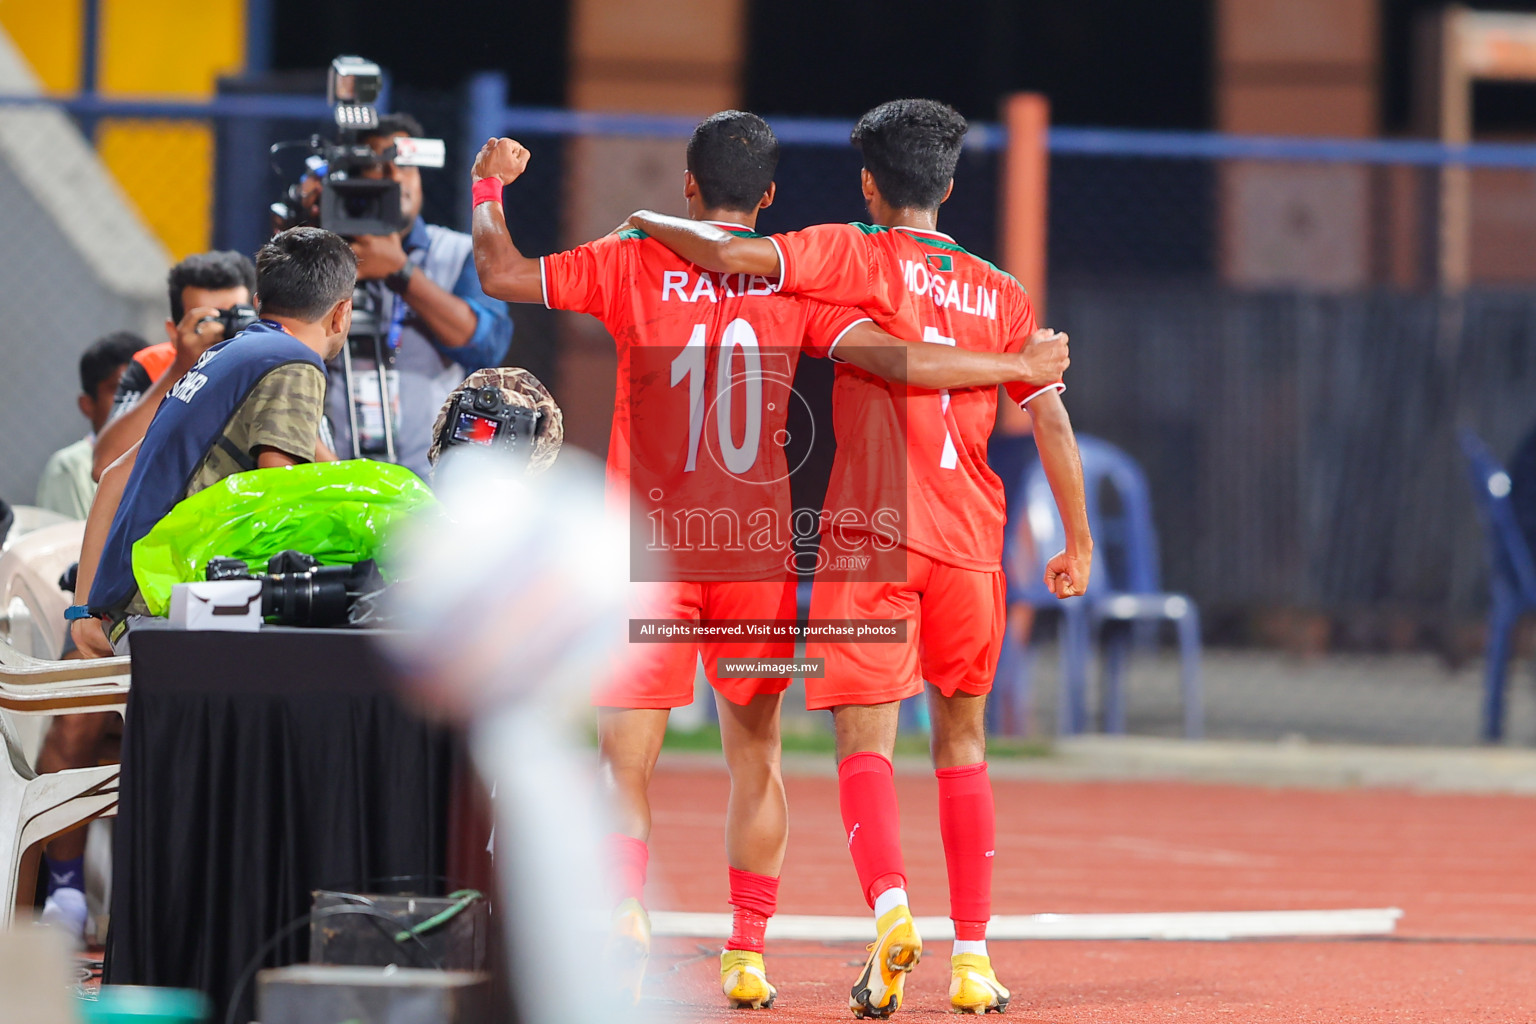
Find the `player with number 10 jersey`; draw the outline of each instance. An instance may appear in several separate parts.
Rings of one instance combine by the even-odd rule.
[[[932,389],[882,378],[846,361],[838,363],[833,394],[833,417],[838,446],[825,504],[834,523],[842,510],[863,509],[873,528],[839,525],[825,530],[811,618],[820,619],[908,619],[908,644],[812,643],[807,654],[826,658],[825,676],[806,680],[810,708],[884,704],[917,694],[924,680],[946,693],[988,694],[1003,637],[1005,587],[1000,569],[1006,490],[987,462],[987,442],[995,419],[998,394],[996,387]],[[1018,353],[1039,330],[1029,297],[1018,281],[934,229],[909,225],[827,224],[765,238],[754,245],[755,271],[773,273],[780,291],[840,305],[855,304],[895,337],[980,353]],[[648,214],[636,214],[633,223],[709,266],[715,258],[693,226]],[[1004,389],[1020,406],[1031,407],[1047,396],[1059,409],[1060,380],[1041,385],[1011,382]],[[898,559],[881,554],[893,544],[900,546]]]
[[[784,438],[798,353],[833,354],[871,371],[940,388],[982,385],[1022,379],[1049,382],[1065,365],[1065,345],[1045,343],[1012,355],[973,353],[900,342],[874,327],[861,311],[783,294],[765,276],[707,274],[639,232],[620,232],[539,261],[522,257],[509,237],[500,204],[502,186],[520,175],[529,155],[512,140],[490,140],[476,162],[475,256],[483,286],[494,297],[592,314],[612,332],[619,358],[617,399],[609,455],[609,478],[631,507],[632,548],[651,548],[669,559],[658,617],[686,621],[794,618],[793,579],[788,570],[790,502]],[[625,951],[622,962],[643,965],[648,930],[641,900],[649,827],[647,787],[670,708],[691,702],[696,652],[718,691],[724,753],[746,796],[732,798],[726,824],[735,925],[721,963],[722,989],[732,1005],[758,1007],[773,1001],[761,957],[764,920],[771,914],[785,839],[782,782],[777,771],[779,693],[789,681],[780,675],[737,680],[720,675],[721,658],[788,657],[792,643],[769,637],[718,643],[631,644],[645,656],[593,698],[599,706],[599,749],[616,809],[618,830],[609,840],[621,897],[611,936]],[[692,216],[733,237],[752,238],[757,211],[772,202],[777,143],[765,122],[751,114],[728,110],[702,121],[690,142],[684,192]],[[618,970],[630,995],[638,991],[636,971]]]
[[[844,830],[863,893],[875,914],[877,940],[849,996],[855,1016],[885,1018],[900,1008],[906,975],[921,959],[922,943],[907,899],[892,763],[900,700],[930,687],[933,754],[956,940],[951,957],[950,1009],[971,1014],[1005,1010],[1011,997],[991,968],[986,946],[996,819],[985,754],[984,711],[1004,632],[1004,584],[1000,566],[1004,505],[1003,485],[986,465],[986,443],[996,410],[996,389],[935,390],[891,384],[844,364],[836,374],[834,409],[838,447],[827,504],[835,509],[905,500],[904,529],[894,538],[872,531],[824,529],[811,618],[899,620],[908,624],[906,643],[808,643],[807,655],[825,658],[824,677],[807,677],[808,704],[833,710]],[[1016,281],[972,255],[936,229],[939,207],[948,198],[967,125],[954,109],[928,99],[886,103],[863,115],[852,134],[865,159],[860,181],[871,217],[880,225],[824,225],[761,240],[728,237],[707,227],[641,212],[628,221],[708,269],[774,277],[782,290],[838,303],[857,303],[889,332],[927,347],[1002,353],[1025,347],[1036,326],[1030,302]],[[1089,581],[1091,550],[1079,460],[1058,383],[1036,388],[1009,387],[1010,398],[1030,406],[1042,463],[1064,523],[1068,546],[1047,564],[1047,583],[1059,598],[1081,594]],[[904,478],[899,480],[878,452],[893,449],[904,455]]]

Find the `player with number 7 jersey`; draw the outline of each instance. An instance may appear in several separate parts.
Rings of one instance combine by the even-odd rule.
[[[996,414],[996,387],[932,389],[886,380],[844,360],[836,369],[832,414],[838,445],[825,505],[837,510],[891,506],[895,495],[904,492],[905,505],[896,534],[905,550],[938,564],[989,574],[999,572],[1005,513],[1004,485],[986,462],[987,443]],[[773,263],[756,267],[772,274],[780,291],[842,305],[856,304],[893,336],[977,352],[1018,352],[1038,330],[1030,299],[1016,279],[961,247],[950,236],[929,228],[856,224],[826,224],[759,239],[756,250]],[[840,676],[808,681],[812,708],[902,699],[921,689],[916,661],[909,657],[894,675],[870,663]],[[986,622],[985,647],[991,650],[943,688],[981,694],[989,691],[1003,609],[978,589],[978,603],[962,614]],[[823,533],[824,579],[863,579],[877,586],[878,556],[868,561],[846,557],[860,547],[857,529],[843,528]],[[641,213],[628,221],[710,265],[712,256],[681,231],[678,220]],[[1005,383],[1009,397],[1027,409],[1059,404],[1062,381],[1043,384]],[[866,529],[872,548],[884,538],[873,529]],[[888,453],[905,449],[906,459],[899,466]],[[956,620],[953,624],[968,638],[975,630]],[[927,612],[933,628],[939,629],[935,607]],[[1071,479],[1064,481],[1071,505]]]
[[[631,544],[668,556],[660,617],[689,623],[794,620],[789,475],[783,444],[799,352],[845,358],[871,372],[946,388],[1054,378],[1066,364],[1064,343],[1045,340],[1014,354],[963,352],[901,342],[877,329],[861,311],[782,293],[763,275],[711,275],[639,232],[625,230],[537,261],[523,256],[512,242],[501,205],[502,187],[520,175],[529,154],[506,139],[488,141],[475,164],[474,254],[482,285],[491,296],[591,314],[612,333],[620,361],[608,459],[609,480],[630,504]],[[668,710],[691,702],[697,657],[717,694],[723,745],[735,789],[725,823],[735,924],[722,961],[722,988],[731,1005],[761,1007],[773,1001],[762,960],[764,925],[773,908],[787,832],[782,781],[778,771],[778,713],[787,674],[734,678],[722,671],[722,661],[791,657],[792,639],[737,635],[725,642],[632,644],[629,665],[593,696],[599,708],[599,749],[620,829],[609,841],[620,900],[612,931],[621,988],[635,996],[649,934],[641,898],[650,822],[646,787],[662,742]],[[777,144],[765,122],[751,114],[727,110],[701,122],[690,142],[684,192],[691,216],[735,237],[753,238],[757,212],[772,201]]]
[[[833,710],[844,827],[864,896],[875,913],[877,940],[850,994],[849,1007],[857,1017],[887,1018],[901,1006],[905,975],[919,962],[923,946],[908,904],[891,761],[901,700],[931,688],[932,745],[956,939],[951,956],[950,1009],[966,1013],[1003,1011],[1011,998],[992,970],[984,939],[990,914],[995,815],[985,756],[985,704],[1002,646],[1005,590],[1000,564],[1005,503],[1003,485],[986,464],[986,446],[996,410],[997,389],[933,389],[882,380],[854,366],[841,365],[833,389],[838,448],[827,502],[834,507],[882,505],[904,490],[907,516],[900,540],[902,571],[892,580],[879,557],[885,538],[876,532],[824,530],[821,553],[832,558],[815,578],[811,618],[903,621],[908,627],[905,644],[808,642],[807,655],[825,658],[824,676],[807,678],[808,704]],[[716,272],[756,274],[776,280],[781,290],[833,303],[857,304],[897,337],[955,349],[997,353],[1020,350],[1035,331],[1034,311],[1019,283],[937,231],[938,210],[950,193],[967,124],[955,110],[932,100],[900,100],[880,105],[860,118],[851,137],[864,156],[861,187],[874,224],[823,225],[762,239],[733,238],[706,226],[640,212],[627,221],[699,265]],[[1041,387],[1008,386],[1010,398],[1028,406],[1042,463],[1065,528],[1068,548],[1047,563],[1046,583],[1057,597],[1080,596],[1087,586],[1092,554],[1080,461],[1057,381]],[[884,448],[905,454],[904,480],[892,472],[891,461],[868,457]]]

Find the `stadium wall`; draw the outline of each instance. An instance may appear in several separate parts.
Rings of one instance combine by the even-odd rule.
[[[50,452],[82,436],[88,430],[72,399],[79,392],[78,357],[94,338],[115,329],[135,329],[153,340],[164,315],[167,255],[74,124],[61,110],[37,105],[0,106],[0,266],[5,270],[0,292],[0,480],[0,496],[13,503],[31,503],[39,473]],[[39,81],[4,33],[0,33],[0,95],[36,95]]]

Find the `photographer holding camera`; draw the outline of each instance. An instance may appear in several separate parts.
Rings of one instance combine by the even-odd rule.
[[[93,455],[92,476],[98,481],[106,468],[141,438],[166,394],[208,348],[236,334],[248,321],[257,272],[248,257],[235,251],[214,251],[190,255],[171,268],[167,278],[170,316],[165,322],[167,341],[139,351],[119,381],[110,418],[100,432]],[[233,315],[227,326],[222,315],[227,312]]]
[[[74,645],[87,657],[106,657],[126,648],[129,631],[147,611],[132,569],[132,546],[180,501],[238,472],[310,462],[324,406],[324,361],[340,352],[350,327],[357,258],[340,236],[314,227],[298,227],[277,235],[257,253],[256,278],[261,319],[227,341],[208,348],[172,386],[141,440],[105,471],[86,525],[75,593],[77,603],[66,612]],[[79,938],[85,922],[82,863],[84,832],[78,829],[55,838],[47,847],[48,895],[43,917]],[[62,716],[53,721],[38,760],[38,771],[50,772],[92,764],[111,713]]]
[[[258,304],[262,318],[232,339],[208,349],[170,391],[141,442],[107,470],[88,519],[77,584],[77,600],[89,595],[89,609],[79,604],[70,610],[72,636],[82,651],[103,656],[111,653],[106,640],[118,641],[131,617],[145,612],[132,569],[132,546],[181,500],[237,472],[311,462],[323,406],[323,361],[339,353],[349,330],[357,258],[338,235],[318,228],[303,227],[286,230],[264,246],[257,256]]]
[[[363,170],[359,176],[398,183],[402,218],[409,226],[400,233],[356,236],[350,240],[359,261],[358,278],[393,363],[385,370],[391,402],[389,429],[395,449],[394,461],[425,477],[429,471],[427,452],[432,440],[432,424],[440,405],[467,372],[497,366],[506,355],[514,329],[505,303],[489,298],[481,288],[472,257],[471,236],[422,220],[421,169],[390,159]],[[341,457],[386,457],[379,370],[369,348],[351,354],[352,408],[348,406],[347,375],[337,359],[329,364],[327,410]],[[408,114],[380,115],[377,128],[361,132],[358,139],[380,155],[391,152],[397,140],[420,137],[422,126]],[[352,437],[354,416],[360,438]],[[366,311],[359,308],[359,328]]]

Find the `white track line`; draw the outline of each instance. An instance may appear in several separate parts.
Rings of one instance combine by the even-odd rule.
[[[990,920],[988,940],[1200,940],[1213,941],[1254,938],[1381,935],[1392,933],[1403,911],[1397,908],[1365,909],[1114,914],[1054,914],[998,916]],[[823,941],[870,941],[875,937],[872,918],[793,915],[778,915],[768,922],[767,937],[773,939]],[[653,934],[660,936],[724,939],[732,933],[732,918],[727,914],[656,911],[651,914]],[[953,925],[948,918],[917,918],[918,932],[927,940],[953,940]]]

